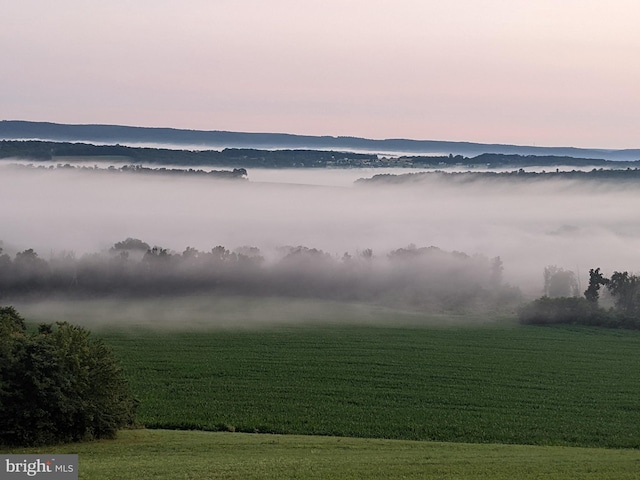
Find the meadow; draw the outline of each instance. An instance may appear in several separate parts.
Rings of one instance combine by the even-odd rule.
[[[530,326],[517,324],[513,318],[431,315],[323,301],[241,298],[209,299],[195,298],[135,301],[34,302],[18,306],[31,323],[66,319],[86,326],[114,350],[140,403],[138,419],[142,429],[120,431],[116,439],[35,449],[1,449],[15,453],[79,453],[81,479],[109,480],[131,477],[142,479],[360,478],[525,479],[640,479],[640,332],[575,326]]]
[[[555,445],[624,448],[640,448],[640,332],[579,327],[539,327],[499,323],[476,326],[450,326],[285,325],[239,330],[155,330],[147,328],[100,330],[99,335],[111,346],[122,363],[140,404],[139,422],[148,428],[181,429],[480,443]]]
[[[185,479],[210,480],[362,479],[419,479],[432,478],[456,480],[477,479],[506,480],[518,479],[577,480],[630,480],[639,478],[640,453],[636,450],[618,449],[426,442],[335,437],[154,430],[131,430],[120,432],[117,439],[36,449],[13,449],[12,453],[71,453],[79,455],[79,478],[83,480],[119,480],[126,478],[165,480]]]

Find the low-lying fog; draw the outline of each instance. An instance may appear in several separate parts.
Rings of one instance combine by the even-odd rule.
[[[194,329],[224,328],[252,328],[305,324],[328,325],[360,324],[373,325],[387,325],[391,320],[394,325],[407,325],[462,326],[472,324],[476,325],[491,322],[487,317],[470,315],[453,317],[434,314],[423,315],[419,312],[391,309],[359,303],[336,302],[323,300],[292,298],[264,298],[241,296],[214,296],[197,295],[146,299],[82,299],[71,302],[57,299],[34,300],[12,302],[22,316],[34,323],[46,323],[65,321],[95,330],[114,326],[136,328]]]
[[[131,236],[180,253],[188,246],[207,251],[219,244],[231,249],[245,245],[259,247],[265,257],[281,245],[314,247],[336,256],[371,249],[375,255],[386,255],[389,251],[412,244],[503,258],[505,280],[522,288],[525,293],[539,294],[542,288],[542,271],[549,264],[576,271],[585,287],[589,268],[600,267],[608,273],[614,270],[640,271],[640,197],[635,187],[561,181],[537,182],[532,184],[491,182],[460,185],[433,181],[415,185],[353,185],[353,180],[383,172],[376,170],[350,170],[249,171],[249,182],[135,174],[110,174],[72,170],[20,170],[0,168],[0,237],[6,254],[33,248],[45,259],[53,253],[72,250],[79,254],[106,250],[115,243]]]

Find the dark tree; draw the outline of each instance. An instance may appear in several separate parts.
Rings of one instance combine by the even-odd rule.
[[[133,424],[137,403],[130,392],[122,371],[112,353],[101,341],[91,339],[88,330],[65,323],[45,324],[40,326],[37,333],[28,333],[23,320],[12,307],[0,308],[0,411],[0,444],[30,446],[113,437],[118,429]]]
[[[7,274],[10,277],[12,286],[22,292],[29,292],[41,290],[46,287],[50,276],[50,266],[46,260],[39,258],[38,254],[32,249],[28,249],[24,251],[17,253],[13,262],[9,263],[4,260],[5,270],[0,276],[6,281]]]
[[[595,269],[589,269],[589,275],[590,275],[588,288],[585,290],[584,295],[587,300],[593,305],[597,305],[599,297],[599,293],[600,287],[609,283],[609,281],[600,271],[600,267]]]
[[[630,274],[626,272],[614,272],[607,284],[607,288],[615,300],[616,309],[623,315],[628,316],[635,316],[640,314],[640,277]]]
[[[144,253],[151,248],[147,243],[139,239],[129,237],[125,240],[120,242],[115,243],[111,250],[112,252],[129,251],[138,251]]]

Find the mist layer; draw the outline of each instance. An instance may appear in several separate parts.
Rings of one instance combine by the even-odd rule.
[[[534,184],[482,182],[466,185],[429,181],[414,185],[347,186],[332,172],[314,171],[316,185],[280,183],[270,174],[270,183],[248,182],[239,183],[203,179],[97,175],[80,171],[22,171],[0,170],[0,235],[5,253],[12,254],[31,247],[44,257],[70,251],[77,255],[104,250],[130,236],[179,253],[189,246],[206,252],[219,244],[231,249],[243,246],[256,246],[267,259],[283,246],[302,246],[319,249],[336,259],[370,249],[380,257],[409,244],[501,258],[504,264],[504,279],[536,294],[541,285],[545,265],[556,265],[576,271],[579,278],[584,278],[588,269],[598,266],[606,270],[638,270],[640,251],[637,246],[640,230],[637,214],[640,203],[635,187],[586,184],[575,181],[538,182]]]

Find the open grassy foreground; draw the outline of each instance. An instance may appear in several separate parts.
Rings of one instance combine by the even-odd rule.
[[[331,312],[331,320],[310,318],[297,322],[236,324],[233,316],[225,317],[224,325],[209,324],[204,308],[198,322],[172,323],[173,312],[163,312],[159,303],[157,316],[142,314],[143,324],[124,321],[135,316],[117,309],[104,309],[104,320],[92,330],[112,348],[121,361],[140,404],[139,421],[151,429],[123,431],[116,440],[16,451],[80,454],[80,479],[352,478],[523,479],[640,479],[640,332],[578,327],[533,327],[504,322],[390,316],[388,311],[373,316],[351,311],[345,318]],[[256,306],[256,320],[277,314]],[[357,324],[348,322],[351,313],[359,315]],[[46,320],[29,315],[32,322]]]
[[[161,479],[169,480],[182,479],[392,479],[499,479],[619,480],[640,478],[640,451],[590,448],[421,442],[312,436],[293,436],[153,430],[121,431],[117,440],[94,442],[41,449],[14,449],[12,453],[77,453],[79,457],[79,478],[84,480]]]
[[[443,328],[347,326],[297,326],[241,331],[154,331],[147,329],[99,333],[121,359],[135,394],[141,402],[138,420],[149,428],[223,430],[247,432],[466,442],[640,448],[640,332],[568,327],[492,326]]]

